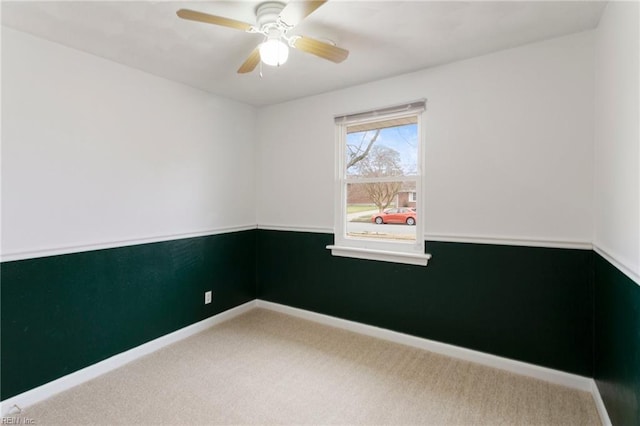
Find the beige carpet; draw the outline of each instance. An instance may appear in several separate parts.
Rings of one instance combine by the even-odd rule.
[[[317,324],[266,310],[256,309],[24,410],[22,417],[33,419],[36,424],[344,424],[522,425],[594,425],[600,422],[590,394],[416,349]]]

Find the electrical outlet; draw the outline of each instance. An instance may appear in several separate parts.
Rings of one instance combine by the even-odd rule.
[[[212,303],[212,291],[206,291],[205,294],[205,304],[209,304]]]

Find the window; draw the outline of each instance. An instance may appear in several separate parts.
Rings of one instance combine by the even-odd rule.
[[[333,255],[422,265],[426,265],[430,255],[424,253],[424,227],[423,202],[421,198],[422,178],[423,135],[421,120],[425,105],[425,100],[369,112],[336,117],[336,139],[335,240],[334,245],[328,246]]]

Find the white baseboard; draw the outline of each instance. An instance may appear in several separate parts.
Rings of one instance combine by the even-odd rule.
[[[472,362],[526,376],[575,389],[591,393],[603,426],[612,426],[611,422],[595,381],[591,378],[586,377],[485,353],[410,335],[360,323],[330,316],[258,299],[256,303],[257,307],[271,310],[319,323],[365,335],[441,354],[454,358]]]
[[[342,329],[429,351],[511,372],[517,374],[538,379],[591,393],[604,426],[611,426],[611,422],[596,384],[593,379],[527,363],[401,333],[389,330],[275,303],[257,299],[231,309],[156,339],[28,391],[0,402],[0,410],[2,417],[10,414],[15,405],[22,409],[51,397],[61,392],[109,372],[139,358],[256,308],[263,308]]]
[[[262,300],[257,300],[257,307],[272,310],[319,323],[409,346],[480,364],[572,388],[584,391],[591,392],[593,379],[527,363],[460,347],[385,329],[304,310]]]
[[[595,380],[592,380],[592,386],[591,393],[595,403],[599,415],[603,426],[613,426],[609,416],[604,403],[602,399],[598,388]]]
[[[611,422],[595,381],[590,378],[540,366],[485,353],[410,335],[360,323],[330,316],[258,299],[256,305],[257,307],[271,310],[319,323],[365,335],[441,354],[454,358],[472,362],[526,376],[575,389],[591,393],[603,426],[612,426]]]
[[[5,400],[1,402],[0,412],[2,416],[9,414],[16,405],[21,409],[49,398],[54,395],[97,377],[120,367],[128,363],[176,342],[191,336],[253,309],[256,307],[256,301],[253,300],[166,335],[94,364],[65,376]]]

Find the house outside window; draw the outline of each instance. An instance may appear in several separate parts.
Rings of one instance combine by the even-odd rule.
[[[422,115],[425,109],[425,100],[367,112],[336,117],[336,136],[335,239],[334,245],[328,246],[334,255],[421,265],[426,265],[430,255],[424,253],[424,219],[420,194],[422,186],[423,143]]]

